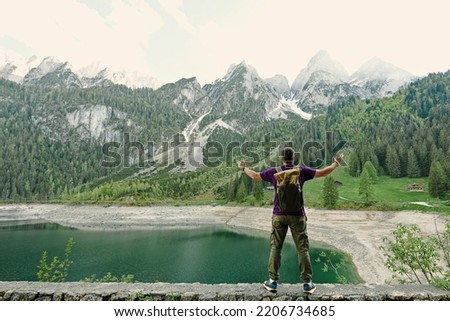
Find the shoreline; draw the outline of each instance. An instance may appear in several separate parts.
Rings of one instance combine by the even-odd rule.
[[[236,229],[253,230],[270,233],[272,209],[264,207],[194,206],[157,206],[145,207],[49,204],[0,204],[0,224],[13,223],[19,221],[38,220],[60,224],[64,226],[87,230],[119,230],[152,229],[194,228],[210,225],[224,225]],[[310,208],[306,208],[308,219],[308,234],[311,242],[323,243],[350,255],[359,275],[365,284],[384,284],[391,279],[392,273],[384,265],[384,258],[379,247],[382,243],[382,238],[391,235],[397,224],[418,224],[424,233],[435,233],[435,218],[439,231],[443,230],[446,223],[450,223],[450,218],[437,213],[409,211],[390,212],[372,211],[326,210]]]

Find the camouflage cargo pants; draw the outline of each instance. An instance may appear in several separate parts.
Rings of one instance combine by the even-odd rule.
[[[277,281],[279,278],[279,271],[281,264],[281,252],[288,229],[289,227],[297,250],[298,258],[298,262],[300,275],[304,283],[308,283],[311,282],[312,274],[312,269],[309,251],[309,244],[306,226],[307,219],[305,216],[293,215],[272,215],[272,228],[270,244],[271,246],[269,261],[268,265],[269,275],[271,279]]]

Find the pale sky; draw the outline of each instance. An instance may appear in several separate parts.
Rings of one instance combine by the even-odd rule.
[[[142,74],[154,77],[163,83],[172,82],[184,77],[196,76],[202,85],[223,77],[231,64],[236,64],[243,61],[255,67],[261,77],[266,78],[279,74],[285,75],[291,84],[299,72],[319,50],[327,50],[333,60],[339,61],[350,74],[371,58],[377,57],[419,76],[424,76],[431,72],[442,72],[450,69],[450,0],[379,0],[375,1],[353,0],[0,0],[0,52],[27,57],[35,55],[41,58],[53,56],[62,61],[68,61],[76,68],[98,61],[116,71],[123,70],[138,71]]]

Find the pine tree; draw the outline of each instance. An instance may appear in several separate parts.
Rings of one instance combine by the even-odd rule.
[[[391,177],[396,178],[401,177],[401,173],[402,173],[400,166],[401,166],[399,158],[397,153],[395,149],[391,147],[390,146],[387,150],[386,159],[386,167],[387,172]]]
[[[363,170],[363,171],[360,177],[359,190],[359,194],[365,204],[368,205],[373,201],[373,196],[374,192],[373,187],[373,183],[369,173],[367,170]]]
[[[360,162],[358,154],[356,148],[352,153],[350,157],[349,166],[349,174],[354,177],[356,177],[360,175],[361,170],[360,166]]]
[[[327,208],[333,208],[335,207],[338,200],[339,195],[335,182],[334,178],[330,175],[326,177],[325,178],[322,190],[323,205]]]
[[[430,168],[429,179],[429,192],[431,196],[436,197],[441,197],[445,195],[448,190],[448,179],[442,166],[439,161],[433,161]]]
[[[247,189],[244,180],[241,180],[241,181],[237,190],[236,195],[236,201],[240,203],[241,203],[244,201],[247,194]]]
[[[379,170],[379,161],[374,149],[375,148],[369,147],[365,147],[362,151],[362,155],[363,155],[361,159],[361,163],[364,161],[370,161],[372,165],[375,169],[378,174]]]
[[[371,179],[373,183],[375,183],[378,177],[378,175],[377,171],[375,167],[372,163],[371,161],[366,161],[363,167],[363,171],[365,170],[368,172]]]
[[[263,197],[264,193],[264,189],[263,182],[261,181],[255,181],[253,185],[253,196],[254,196],[256,200],[260,201]]]
[[[31,190],[29,181],[27,181],[25,182],[24,193],[24,198],[27,200],[31,199]]]
[[[420,177],[420,170],[416,155],[413,149],[411,147],[408,152],[407,174],[409,178],[415,178]]]
[[[423,141],[419,148],[418,153],[418,159],[421,177],[423,177],[428,176],[430,167],[430,157],[426,142],[424,141]]]
[[[404,148],[404,144],[401,144],[398,150],[398,156],[400,163],[400,177],[406,177],[407,175],[407,168],[408,156],[408,152],[406,148]]]
[[[231,181],[227,183],[227,200],[229,201],[233,201],[236,199],[238,187],[239,187],[239,178],[236,174]]]

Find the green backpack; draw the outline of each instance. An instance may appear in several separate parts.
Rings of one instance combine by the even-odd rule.
[[[301,191],[301,187],[299,182],[300,172],[301,172],[300,168],[296,168],[282,171],[281,167],[277,167],[277,173],[273,174],[277,182],[277,186],[278,204],[280,211],[285,212],[299,212],[303,204],[302,196]]]

